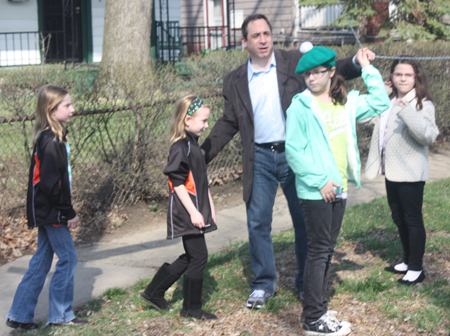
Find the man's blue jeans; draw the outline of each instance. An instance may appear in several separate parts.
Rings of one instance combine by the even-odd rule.
[[[298,267],[298,273],[296,277],[296,287],[303,292],[303,276],[307,253],[307,236],[301,207],[296,193],[295,182],[295,175],[289,167],[284,152],[280,153],[255,145],[253,187],[250,201],[246,204],[251,266],[255,277],[251,284],[252,290],[261,289],[272,294],[276,291],[277,283],[277,274],[275,264],[271,233],[272,216],[275,197],[277,192],[279,182],[287,200],[295,231],[295,249]]]
[[[50,224],[38,227],[38,244],[36,252],[30,261],[29,267],[17,289],[11,308],[6,317],[16,322],[29,323],[33,322],[34,314],[38,299],[45,282],[48,273],[51,267],[54,253],[56,253],[59,259],[56,265],[56,269],[51,281],[49,289],[49,308],[48,323],[59,323],[68,322],[74,319],[75,317],[72,307],[74,288],[74,275],[77,263],[77,257],[70,230],[66,224],[59,226],[55,226]]]

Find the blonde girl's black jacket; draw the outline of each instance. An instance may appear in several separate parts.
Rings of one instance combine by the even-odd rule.
[[[39,136],[33,151],[29,176],[28,192],[27,197],[27,214],[28,226],[31,228],[47,224],[66,224],[68,220],[75,218],[76,214],[72,206],[71,199],[71,195],[68,172],[68,162],[66,145],[55,138],[55,134],[50,130],[45,130]],[[66,137],[67,131],[64,132],[64,141]]]
[[[186,132],[186,138],[178,141],[173,144],[169,151],[168,163],[163,172],[169,178],[170,196],[167,225],[168,223],[168,228],[167,239],[171,239],[186,235],[201,234],[216,230],[217,227],[212,218],[212,214],[208,194],[208,185],[206,163],[199,146],[197,142],[198,138],[191,133]],[[202,214],[207,227],[200,229],[194,226],[191,222],[189,213],[183,205],[174,190],[174,188],[181,185],[185,186],[192,201],[198,211]]]

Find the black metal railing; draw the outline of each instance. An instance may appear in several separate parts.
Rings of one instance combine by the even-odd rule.
[[[157,34],[157,51],[156,56],[159,61],[166,62],[174,62],[179,61],[182,55],[205,53],[214,50],[232,49],[242,44],[238,41],[233,31],[231,31],[231,39],[228,35],[229,30],[227,26],[221,26],[179,27],[178,21],[161,22],[157,20],[156,24]]]
[[[181,41],[180,32],[179,21],[156,21],[156,41],[157,39],[156,48],[156,57],[159,61],[168,62],[175,62],[179,60],[179,55],[181,52]]]
[[[10,66],[38,64],[51,62],[76,61],[79,60],[72,55],[71,45],[65,42],[64,31],[42,31],[40,32],[16,32],[0,33],[0,66]]]
[[[156,48],[156,57],[159,61],[166,62],[174,62],[179,61],[181,55],[197,54],[214,50],[231,49],[241,45],[240,40],[236,39],[236,34],[226,26],[221,26],[179,27],[179,21],[156,21],[156,35],[157,39]],[[36,64],[54,62],[79,62],[80,58],[75,49],[74,44],[66,40],[64,31],[42,31],[40,32],[18,32],[0,33],[0,66],[10,66]],[[229,31],[231,35],[229,38],[228,33]]]
[[[40,43],[40,36],[39,32],[8,32],[6,33],[0,33],[0,66],[9,66],[33,64],[41,64]]]

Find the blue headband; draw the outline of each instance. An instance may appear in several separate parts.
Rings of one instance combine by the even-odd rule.
[[[196,97],[189,106],[187,111],[187,115],[191,115],[204,105],[204,103],[202,99],[198,97]]]

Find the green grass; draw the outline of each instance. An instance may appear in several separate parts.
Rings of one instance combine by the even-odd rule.
[[[348,208],[344,220],[339,245],[347,251],[349,247],[353,247],[357,254],[370,252],[374,257],[369,262],[363,261],[359,264],[342,261],[333,263],[336,271],[332,276],[334,284],[330,302],[331,306],[336,305],[343,300],[348,304],[355,301],[368,305],[378,314],[380,321],[388,326],[385,330],[380,330],[377,335],[388,335],[388,327],[393,324],[408,325],[419,333],[434,334],[443,327],[450,328],[450,282],[443,276],[434,275],[428,277],[425,282],[414,287],[398,287],[396,276],[383,270],[384,266],[400,257],[401,252],[395,227],[391,220],[385,197],[368,203]],[[139,334],[142,327],[153,323],[159,327],[163,325],[167,334],[174,332],[195,334],[196,324],[187,323],[177,315],[182,307],[182,279],[167,292],[166,298],[173,307],[162,314],[144,304],[139,295],[150,279],[144,279],[127,288],[110,288],[100,297],[80,307],[76,313],[81,317],[89,314],[90,324],[81,328],[63,327],[61,331],[48,328],[41,328],[28,334],[33,335],[63,334],[68,335],[124,335]],[[220,311],[222,316],[233,316],[242,306],[249,294],[249,284],[252,278],[248,253],[248,243],[244,242],[230,246],[223,252],[211,254],[204,275],[204,286],[203,291],[204,309],[213,312]],[[446,216],[441,214],[450,210],[448,196],[450,179],[427,184],[425,188],[425,225],[429,233],[426,253],[431,255],[434,261],[444,266],[449,259],[450,245]],[[293,288],[280,286],[276,296],[271,299],[265,308],[255,312],[250,312],[250,317],[267,316],[284,316],[298,303]],[[280,258],[286,255],[295,258],[293,252],[294,234],[291,230],[273,236],[275,254]],[[254,335],[247,331],[242,331],[241,335]],[[337,276],[340,271],[349,276],[341,275]],[[433,266],[425,264],[425,268]]]

